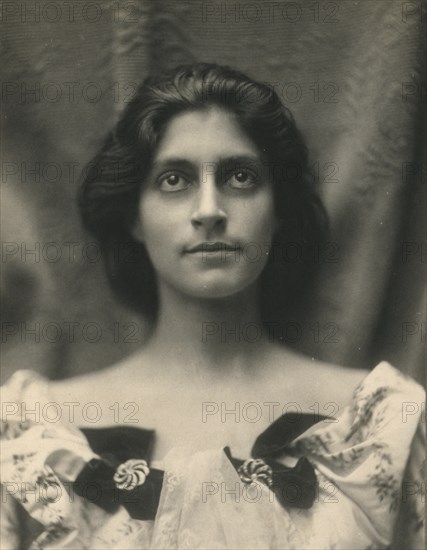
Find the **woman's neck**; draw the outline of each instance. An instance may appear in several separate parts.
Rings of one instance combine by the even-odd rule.
[[[258,303],[257,289],[255,285],[235,295],[220,299],[209,299],[193,298],[182,294],[170,287],[159,283],[159,310],[156,324],[145,350],[148,353],[161,358],[165,365],[181,364],[194,365],[199,370],[201,366],[205,369],[214,371],[216,376],[223,370],[228,372],[232,369],[241,370],[248,370],[264,348],[269,336],[262,324]]]

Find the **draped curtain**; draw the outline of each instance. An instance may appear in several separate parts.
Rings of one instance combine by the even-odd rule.
[[[310,356],[351,367],[370,367],[385,358],[402,370],[422,380],[426,334],[425,245],[426,165],[426,19],[422,2],[370,1],[267,2],[186,0],[74,1],[25,2],[5,2],[2,7],[2,240],[2,379],[18,368],[30,368],[58,378],[102,368],[129,354],[142,344],[148,327],[143,319],[119,303],[111,294],[95,242],[81,227],[75,200],[80,172],[96,150],[141,81],[148,73],[192,61],[206,61],[232,65],[273,86],[293,113],[307,141],[316,182],[331,219],[331,236],[317,255],[318,276],[286,324],[285,341]]]

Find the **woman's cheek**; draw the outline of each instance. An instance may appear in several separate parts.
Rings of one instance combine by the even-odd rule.
[[[254,208],[246,209],[242,214],[241,220],[245,219],[245,224],[248,229],[247,235],[251,237],[248,239],[260,245],[271,243],[275,231],[276,221],[272,202],[271,202],[267,196],[264,201],[263,201]]]
[[[142,230],[142,234],[145,242],[149,241],[153,239],[158,240],[170,225],[170,217],[171,209],[169,205],[158,200],[151,193],[147,193],[140,207],[139,213],[140,217],[140,223]]]

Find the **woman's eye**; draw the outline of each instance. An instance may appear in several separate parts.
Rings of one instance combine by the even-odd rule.
[[[227,179],[227,183],[231,186],[235,188],[248,188],[254,186],[257,182],[257,178],[256,174],[251,171],[244,169],[234,171]]]
[[[183,176],[177,173],[169,173],[159,178],[159,188],[163,191],[170,192],[179,191],[187,188],[190,182]]]

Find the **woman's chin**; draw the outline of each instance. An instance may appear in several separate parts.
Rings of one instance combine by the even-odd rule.
[[[214,276],[209,278],[205,277],[201,280],[197,281],[195,276],[191,281],[192,285],[186,285],[185,289],[183,289],[186,294],[195,298],[206,299],[218,299],[231,297],[239,294],[243,292],[254,283],[257,278],[246,278],[243,280],[239,278],[233,278],[229,276]]]

